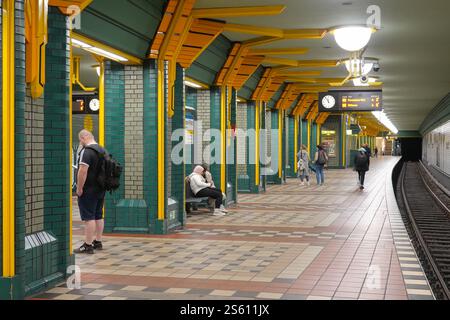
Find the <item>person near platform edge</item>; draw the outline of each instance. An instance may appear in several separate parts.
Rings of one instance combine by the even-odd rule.
[[[201,166],[196,166],[192,174],[189,176],[191,189],[196,197],[207,197],[215,199],[215,209],[213,215],[220,216],[226,215],[226,212],[224,212],[223,201],[223,195],[221,190],[212,187],[212,183],[207,183],[205,176],[205,169]]]
[[[310,186],[310,171],[309,167],[310,163],[310,158],[309,154],[305,145],[302,145],[301,150],[298,154],[297,156],[299,160],[297,164],[298,168],[298,175],[301,181],[301,186],[305,186],[305,179],[306,181],[308,186]]]
[[[355,156],[354,161],[354,169],[357,173],[358,171],[358,176],[359,186],[360,190],[364,190],[365,177],[366,173],[369,169],[370,165],[369,156],[365,148],[360,148]]]
[[[78,204],[81,218],[85,225],[85,243],[73,252],[77,254],[94,254],[96,250],[103,250],[102,238],[104,228],[103,209],[106,191],[102,189],[98,182],[97,177],[99,173],[100,160],[99,153],[106,151],[96,142],[92,133],[86,130],[82,130],[79,135],[81,150],[78,162],[77,187]]]
[[[315,160],[314,160],[316,171],[317,183],[319,186],[323,186],[325,182],[324,169],[327,164],[329,159],[327,154],[323,146],[318,144],[317,149],[317,150],[315,154]]]

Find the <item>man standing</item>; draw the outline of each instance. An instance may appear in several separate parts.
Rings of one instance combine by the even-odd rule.
[[[94,254],[96,249],[103,250],[102,242],[103,228],[104,230],[103,209],[105,192],[98,182],[99,171],[102,159],[99,155],[104,154],[105,150],[96,142],[92,133],[86,130],[82,130],[79,134],[80,145],[84,148],[80,152],[78,165],[77,186],[77,190],[78,202],[81,218],[85,225],[85,243],[78,249],[74,250],[75,253],[82,254]]]

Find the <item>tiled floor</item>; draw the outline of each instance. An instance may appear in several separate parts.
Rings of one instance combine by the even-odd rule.
[[[350,170],[331,170],[326,172],[326,187],[300,187],[297,179],[291,179],[283,186],[269,186],[267,193],[259,195],[240,195],[238,207],[231,209],[227,217],[216,217],[202,212],[189,217],[187,229],[168,236],[110,236],[105,238],[106,250],[91,256],[79,256],[76,261],[82,272],[81,289],[72,290],[62,285],[36,297],[41,299],[274,299],[314,300],[325,299],[434,299],[411,245],[396,205],[390,181],[390,172],[398,159],[388,157],[381,160],[374,160],[367,178],[368,188],[363,192],[357,190],[355,174]],[[79,221],[74,221],[74,240],[78,246],[81,242],[82,227]]]

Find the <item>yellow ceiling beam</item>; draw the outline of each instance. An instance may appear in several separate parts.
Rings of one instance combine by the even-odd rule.
[[[263,61],[263,63],[275,64],[280,65],[286,65],[296,67],[298,67],[298,62],[297,60],[281,58],[269,57],[265,57]]]
[[[293,77],[302,76],[320,76],[322,72],[320,71],[286,71],[284,72],[278,72],[278,75],[281,76]]]
[[[343,78],[288,78],[290,79],[286,81],[301,83],[310,83],[327,84],[332,85],[332,83],[336,83],[341,82],[345,79]]]
[[[279,40],[279,38],[275,37],[264,36],[262,37],[255,38],[248,40],[244,41],[243,44],[244,45],[248,47],[263,45]]]
[[[274,5],[272,6],[259,6],[237,7],[231,7],[209,8],[200,8],[192,10],[192,16],[195,18],[212,18],[229,17],[252,16],[259,16],[278,15],[282,13],[287,7],[283,5]]]
[[[298,67],[337,67],[339,62],[339,60],[302,60],[298,61]]]
[[[71,6],[75,6],[79,8],[81,12],[82,11],[88,6],[92,3],[93,0],[49,0],[49,6],[59,7],[63,12],[63,13],[68,14],[72,14],[72,12],[64,12],[64,10],[67,11],[67,8]]]
[[[326,29],[294,29],[288,30],[290,29],[287,29],[283,30],[283,38],[286,39],[323,39],[326,34],[327,34],[328,30]]]
[[[335,67],[339,64],[338,63],[339,60],[297,60],[281,58],[269,57],[265,57],[263,61],[263,62],[272,64],[285,65],[295,67]]]
[[[277,49],[252,49],[249,54],[256,55],[298,55],[305,54],[310,50],[307,48],[281,48]]]
[[[280,38],[283,37],[283,30],[276,28],[264,27],[254,26],[239,24],[230,24],[226,23],[224,27],[224,31],[235,32],[247,34],[261,35],[264,36],[276,37]]]

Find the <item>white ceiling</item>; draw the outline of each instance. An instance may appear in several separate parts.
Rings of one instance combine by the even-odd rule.
[[[381,7],[382,27],[373,37],[364,56],[379,58],[382,71],[371,74],[378,77],[383,81],[384,103],[385,110],[392,122],[401,130],[417,130],[424,119],[433,108],[450,90],[450,36],[445,34],[450,31],[450,20],[448,16],[450,9],[450,0],[445,0],[319,0],[197,0],[195,8],[267,5],[285,4],[288,8],[279,16],[224,18],[227,22],[279,28],[327,28],[340,25],[365,24],[368,17],[366,10],[369,5],[377,5]],[[328,35],[322,40],[286,40],[273,43],[262,47],[309,47],[311,51],[307,55],[287,56],[283,57],[297,59],[329,59],[346,58],[348,54],[337,46],[332,37]],[[343,77],[347,75],[344,66],[333,69],[323,69],[323,77]],[[225,33],[227,37],[235,42],[257,37],[253,35],[246,35],[235,33]],[[342,5],[349,1],[352,5]]]

